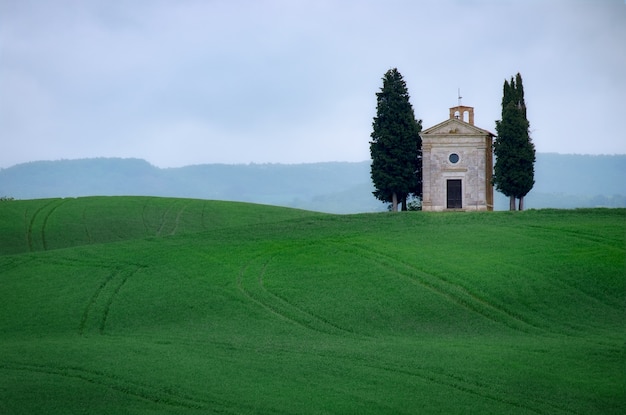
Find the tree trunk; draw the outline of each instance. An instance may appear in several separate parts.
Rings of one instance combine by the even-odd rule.
[[[392,212],[397,212],[398,210],[398,200],[397,195],[394,191],[392,194]]]
[[[403,211],[407,211],[408,210],[407,205],[407,197],[405,196],[402,200],[401,206],[401,210]]]
[[[519,199],[519,211],[523,211],[524,209],[524,196],[521,196]]]
[[[516,200],[515,196],[510,196],[510,211],[515,211],[516,209]]]

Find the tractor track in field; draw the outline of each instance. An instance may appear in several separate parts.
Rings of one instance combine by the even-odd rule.
[[[601,304],[605,306],[614,307],[622,307],[623,303],[621,299],[617,298],[612,302],[607,296],[601,296],[583,289],[567,281],[568,280],[554,278],[538,271],[529,271],[528,269],[521,266],[516,266],[509,264],[509,266],[514,267],[521,273],[522,272],[528,274],[536,275],[537,278],[546,279],[552,286],[562,289],[576,291],[590,300]]]
[[[291,347],[273,348],[264,352],[259,352],[257,347],[237,345],[237,349],[242,348],[257,353],[267,353],[273,356],[277,353],[295,356],[296,358],[304,356],[315,356],[325,360],[324,367],[333,367],[337,366],[334,362],[342,362],[341,365],[371,369],[380,372],[390,372],[403,377],[414,378],[471,395],[503,404],[515,408],[510,412],[515,413],[515,409],[535,413],[541,415],[582,415],[582,414],[544,398],[536,398],[530,402],[523,398],[506,398],[507,392],[495,382],[490,383],[437,369],[418,366],[407,367],[404,363],[400,368],[397,363],[378,361],[377,356],[371,355],[364,355],[360,357],[345,354],[326,351],[295,350]],[[225,342],[205,341],[200,340],[192,341],[188,339],[172,338],[167,341],[197,347],[203,347],[208,343],[229,351],[233,350],[233,345]],[[158,342],[164,339],[159,336],[147,336],[148,339]]]
[[[245,265],[241,269],[237,279],[237,286],[244,296],[254,303],[258,305],[277,317],[291,322],[305,329],[328,334],[344,334],[355,335],[358,333],[344,329],[321,317],[311,313],[291,303],[284,298],[269,291],[264,287],[263,280],[268,266],[273,258],[262,255],[251,260]],[[245,277],[252,264],[263,258],[266,259],[259,271],[251,277]],[[245,282],[251,282],[249,287]]]
[[[558,280],[554,283],[567,287],[569,289],[574,290],[593,300],[606,306],[613,307],[618,307],[620,308],[624,306],[623,298],[615,298],[614,301],[609,301],[607,296],[601,296],[595,293],[592,293],[583,289],[582,288],[571,283],[563,280]]]
[[[100,258],[96,256],[90,256],[86,253],[82,253],[81,257],[73,257],[53,256],[39,257],[39,256],[28,258],[27,262],[34,262],[51,265],[77,267],[75,266],[104,269],[111,269],[111,263],[103,258]],[[146,267],[142,264],[127,263],[126,266],[134,266],[138,268]]]
[[[189,205],[189,203],[187,203],[179,210],[176,216],[174,226],[173,230],[167,235],[171,236],[175,235],[178,229],[181,217]]]
[[[100,323],[99,327],[99,331],[102,335],[105,329],[110,310],[114,300],[117,296],[121,289],[126,283],[129,277],[133,275],[137,270],[126,273],[122,273],[121,278],[118,284],[116,284],[112,294],[107,299]]]
[[[6,257],[0,256],[0,273],[9,271],[29,263],[31,259],[22,257]]]
[[[165,210],[161,216],[161,223],[159,223],[159,226],[156,232],[155,236],[161,236],[161,234],[163,231],[163,229],[165,226],[167,216],[170,212],[171,209],[172,211],[172,206],[171,206],[166,209]]]
[[[259,274],[258,282],[260,288],[270,296],[277,301],[285,304],[303,314],[307,317],[319,321],[323,326],[327,326],[331,329],[327,332],[331,334],[338,331],[345,334],[356,335],[357,333],[343,328],[331,322],[326,319],[319,316],[311,313],[295,305],[286,298],[282,296],[276,294],[270,291],[266,288],[264,284],[263,279],[266,274],[264,268],[264,272]]]
[[[45,216],[43,220],[43,222],[41,230],[41,235],[43,248],[44,250],[48,250],[48,246],[45,231],[49,219],[54,212],[62,205],[68,201],[68,199],[62,199],[62,200],[50,209]]]
[[[142,210],[142,221],[145,235],[148,235],[149,233],[149,228],[148,224],[146,220],[146,210],[148,206],[149,199],[147,199],[143,205]]]
[[[161,405],[189,409],[204,409],[220,413],[231,414],[238,413],[229,408],[235,406],[219,399],[207,398],[199,398],[191,395],[173,391],[171,388],[157,387],[129,380],[97,370],[90,370],[78,367],[57,367],[49,365],[18,363],[9,362],[0,364],[0,369],[42,374],[83,381],[117,391],[129,396]]]
[[[201,216],[201,226],[203,230],[206,230],[207,227],[205,221],[206,214],[205,216],[206,208],[207,203],[203,203],[202,207]]]
[[[603,239],[595,236],[587,235],[571,230],[556,229],[537,225],[527,225],[528,228],[554,233],[559,232],[565,234],[566,237],[579,240],[598,245],[603,249],[619,250],[619,251],[623,256],[624,250],[623,248],[619,248],[607,242]],[[562,279],[550,279],[552,284],[574,290],[597,302],[610,307],[623,307],[623,298],[616,298],[612,301],[606,296],[591,292]]]
[[[28,212],[26,211],[24,212],[25,220],[28,224],[27,227],[26,236],[27,242],[30,252],[34,252],[33,229],[34,231],[35,222],[38,217],[43,210],[52,204],[53,204],[59,201],[56,199],[51,200],[51,201],[36,209],[29,221],[27,219]]]
[[[615,245],[622,243],[620,242],[622,241],[608,240],[599,236],[592,235],[587,233],[578,232],[575,230],[571,230],[548,227],[549,226],[531,225],[526,225],[527,228],[542,231],[546,231],[552,234],[557,232],[562,234],[570,238],[580,240],[602,246],[605,249],[618,250],[623,251],[623,249]]]
[[[537,401],[538,404],[549,407],[550,409],[540,409],[533,405],[530,405],[525,401],[503,398],[499,396],[506,396],[505,390],[499,394],[493,393],[494,388],[498,388],[497,384],[486,384],[482,382],[466,380],[461,376],[443,373],[428,369],[422,368],[407,369],[388,366],[365,364],[366,367],[398,374],[417,378],[466,393],[524,410],[533,412],[540,415],[554,415],[558,414],[577,415],[581,414],[556,405],[550,401],[544,400]]]
[[[505,325],[509,328],[527,333],[545,332],[545,329],[519,316],[512,314],[507,310],[476,295],[465,288],[448,280],[421,270],[410,264],[388,255],[356,244],[350,244],[351,247],[362,252],[365,257],[377,263],[387,269],[391,269],[397,274],[446,298],[450,301],[464,308],[496,323]]]
[[[78,331],[80,335],[84,335],[89,329],[97,328],[99,334],[104,334],[108,317],[113,303],[118,294],[129,278],[137,272],[141,267],[137,266],[133,266],[131,270],[115,267],[100,284],[94,292],[83,312]]]
[[[174,208],[174,204],[173,203],[166,209],[165,209],[161,216],[159,225],[157,229],[156,234],[155,236],[160,237],[167,222],[167,215],[168,217],[170,211]]]
[[[295,350],[290,347],[284,347],[264,352],[275,356],[277,352],[295,356],[316,356],[329,362],[323,366],[335,367],[334,361],[339,361],[352,367],[366,368],[381,372],[390,372],[404,377],[415,378],[471,395],[503,404],[515,408],[510,412],[515,413],[515,409],[535,413],[541,415],[582,415],[581,413],[544,398],[535,398],[530,402],[522,396],[518,399],[512,398],[507,398],[507,392],[495,381],[491,383],[436,369],[419,366],[406,367],[406,364],[402,363],[402,367],[398,367],[398,363],[378,361],[377,356],[371,355],[365,355],[358,357],[351,355],[326,351]],[[199,347],[203,347],[208,342],[199,340],[193,342],[187,339],[171,338],[171,342]],[[209,343],[227,350],[234,350],[231,343],[209,341]],[[257,347],[237,345],[237,347],[260,353]],[[148,336],[149,339],[161,341],[161,337]]]
[[[89,229],[87,225],[87,220],[86,215],[87,209],[86,207],[83,209],[82,216],[83,225],[88,241],[89,244],[93,244],[93,238]]]
[[[291,350],[284,350],[283,353],[302,354],[312,354],[330,360],[338,360],[348,362],[351,366],[367,368],[382,372],[389,372],[403,376],[416,378],[445,387],[503,404],[516,408],[542,415],[583,415],[578,412],[570,410],[545,399],[536,399],[532,401],[538,405],[531,405],[524,398],[516,399],[506,399],[506,391],[502,390],[497,383],[489,383],[474,379],[469,379],[457,374],[447,373],[443,370],[439,370],[423,367],[398,367],[396,363],[378,361],[373,355],[355,359],[354,356],[320,352],[295,352]],[[550,409],[541,409],[536,406],[549,407]]]

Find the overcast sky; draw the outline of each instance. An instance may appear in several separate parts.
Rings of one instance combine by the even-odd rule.
[[[416,116],[426,129],[448,118],[448,108],[457,105],[457,89],[461,90],[463,104],[475,107],[475,125],[493,132],[499,115],[503,81],[520,72],[523,78],[532,138],[539,152],[598,154],[626,153],[626,134],[622,125],[626,116],[626,2],[622,0],[141,0],[126,1],[98,0],[0,0],[0,168],[28,161],[100,157],[138,157],[164,168],[203,163],[289,163],[368,160],[371,127],[383,74],[396,66],[406,80]]]

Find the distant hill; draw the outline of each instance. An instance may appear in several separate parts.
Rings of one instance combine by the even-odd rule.
[[[551,207],[556,208],[596,207],[626,207],[626,155],[568,155],[552,153],[538,153],[535,167],[535,184],[527,199],[527,206],[531,208]],[[508,201],[504,198],[500,198],[506,203],[498,210],[508,209]]]
[[[355,163],[343,162],[331,162],[304,164],[243,164],[239,165],[211,164],[161,169],[139,159],[98,158],[90,159],[29,162],[0,170],[0,196],[26,199],[104,195],[142,195],[240,201],[291,207],[333,213],[353,213],[385,210],[386,206],[373,198],[369,161]],[[626,207],[626,155],[567,155],[548,153],[539,153],[535,167],[536,185],[526,199],[526,208],[566,208],[603,206],[610,207]],[[496,210],[508,209],[508,200],[503,196],[496,193]]]

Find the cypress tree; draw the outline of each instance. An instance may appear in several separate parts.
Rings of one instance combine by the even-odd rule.
[[[376,189],[373,193],[376,198],[384,202],[392,203],[392,210],[397,211],[398,202],[402,202],[402,209],[406,211],[406,201],[408,196],[413,195],[421,197],[422,186],[421,157],[421,120],[416,121],[412,106],[409,101],[409,96],[406,84],[398,70],[394,68],[386,72],[383,78],[383,86],[377,94],[377,114],[373,121],[373,130],[371,134],[370,151],[372,159],[371,172],[371,177]]]
[[[518,73],[515,78],[511,78],[510,82],[505,80],[503,89],[502,110],[502,119],[496,122],[497,137],[494,143],[494,153],[496,157],[496,162],[494,168],[493,183],[497,190],[510,198],[510,210],[515,210],[515,201],[519,198],[519,209],[523,211],[523,202],[524,198],[534,185],[534,173],[535,149],[529,135],[529,123],[526,116],[526,107],[524,99],[524,93],[521,75]]]

